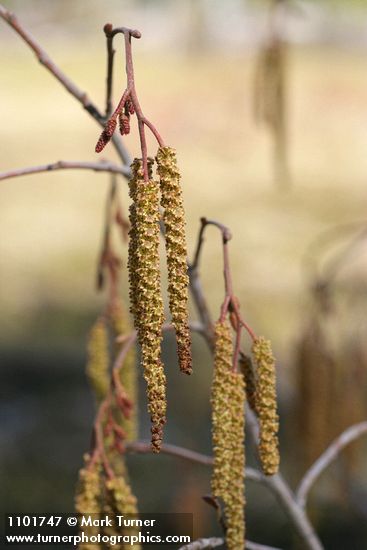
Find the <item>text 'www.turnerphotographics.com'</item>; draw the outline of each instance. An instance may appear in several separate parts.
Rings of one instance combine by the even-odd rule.
[[[5,529],[4,544],[9,545],[43,545],[47,544],[62,545],[68,544],[77,547],[80,543],[89,544],[108,543],[111,547],[123,544],[133,546],[137,544],[157,544],[175,547],[179,544],[184,545],[190,543],[193,539],[193,515],[188,513],[176,514],[148,514],[134,515],[94,514],[5,514]]]

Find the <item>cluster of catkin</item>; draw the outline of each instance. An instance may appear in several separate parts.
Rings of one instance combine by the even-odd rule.
[[[111,478],[107,477],[104,472],[103,467],[100,460],[93,461],[88,453],[84,458],[85,460],[85,466],[80,470],[75,502],[75,506],[76,512],[82,515],[95,515],[96,518],[105,515],[111,518],[115,515],[126,515],[130,514],[136,516],[138,513],[137,500],[131,489],[127,476],[126,469],[123,468],[124,472]],[[135,527],[126,527],[122,528],[114,525],[113,527],[99,527],[91,525],[84,528],[85,534],[90,538],[94,535],[100,534],[109,536],[114,535],[137,535]],[[91,550],[95,549],[102,550],[110,546],[102,542],[98,543],[80,543],[78,547],[81,550]],[[124,550],[132,546],[120,544],[115,547],[121,550]],[[132,545],[135,550],[141,550],[141,544]]]
[[[130,209],[130,224],[128,258],[131,309],[141,348],[142,365],[147,386],[148,410],[151,418],[152,448],[154,452],[159,452],[162,443],[163,427],[166,421],[166,379],[161,356],[162,327],[164,320],[164,310],[161,287],[159,250],[161,213],[160,205],[163,209],[163,219],[165,230],[168,276],[168,288],[170,309],[176,333],[180,369],[186,373],[191,374],[191,345],[188,321],[188,284],[184,213],[175,151],[168,147],[160,147],[156,158],[159,181],[152,177],[153,160],[148,158],[148,178],[144,178],[143,162],[136,158],[131,166],[132,174],[129,184],[130,195],[132,202]]]
[[[226,530],[226,545],[229,550],[240,550],[245,548],[245,516],[244,511],[245,503],[244,490],[245,446],[244,441],[245,403],[246,397],[250,406],[258,416],[260,429],[259,454],[263,471],[267,475],[274,475],[278,470],[279,463],[278,440],[278,418],[276,404],[275,365],[270,343],[262,337],[254,339],[252,350],[255,361],[255,370],[250,359],[243,355],[239,362],[240,370],[233,363],[234,352],[230,322],[220,320],[215,324],[214,371],[211,394],[212,416],[212,435],[214,459],[211,486],[213,496],[223,500]]]
[[[245,396],[244,377],[232,369],[233,348],[230,325],[226,322],[217,322],[215,329],[215,347],[214,372],[211,397],[212,411],[212,434],[214,458],[214,464],[211,485],[213,497],[223,499],[226,527],[226,543],[228,550],[241,550],[245,548],[245,524],[244,509],[245,505],[244,486],[245,451],[244,442],[244,414]]]

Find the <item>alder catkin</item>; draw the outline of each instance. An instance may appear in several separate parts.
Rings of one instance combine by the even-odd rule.
[[[108,334],[106,324],[104,318],[99,318],[95,323],[90,331],[87,348],[88,357],[87,361],[86,370],[87,377],[98,402],[102,400],[107,394],[110,382],[109,369],[109,361]]]
[[[132,410],[128,419],[122,414],[120,420],[121,426],[125,433],[127,441],[132,441],[138,438],[138,419],[137,415],[138,393],[138,388],[136,356],[135,346],[131,346],[125,357],[123,364],[119,370],[119,377],[122,385],[126,393],[132,404]],[[131,333],[132,328],[130,324],[130,320],[127,312],[120,301],[115,301],[110,312],[110,318],[115,337]],[[116,355],[117,355],[124,344],[117,344],[116,349]]]
[[[180,370],[187,374],[191,374],[192,370],[191,341],[188,319],[188,285],[189,281],[187,270],[187,249],[185,231],[185,217],[180,179],[175,150],[169,147],[159,147],[156,158],[157,164],[157,172],[160,178],[161,198],[161,204],[163,208],[163,219],[165,227],[165,242],[167,258],[169,304],[172,317],[172,323],[176,332],[178,355]]]
[[[129,266],[130,294],[133,314],[141,348],[142,364],[147,385],[148,409],[151,417],[152,427],[152,448],[154,452],[159,452],[162,441],[163,429],[166,419],[166,379],[161,357],[162,326],[164,319],[164,314],[160,280],[159,249],[159,183],[151,179],[144,181],[140,160],[135,160],[132,166],[132,178],[130,182],[130,195],[134,203],[130,211],[130,220],[131,224],[128,268]]]
[[[133,316],[135,329],[139,332],[139,295],[141,287],[140,280],[138,259],[138,249],[139,245],[138,240],[137,217],[136,210],[137,186],[137,182],[144,180],[142,161],[139,159],[134,159],[131,168],[132,174],[129,183],[129,194],[132,202],[129,208],[129,217],[130,225],[128,247],[128,262],[129,284],[130,311]],[[148,163],[149,178],[151,179],[152,175],[152,168],[153,160],[149,158]]]
[[[279,421],[277,412],[275,360],[273,356],[270,342],[262,337],[258,337],[253,344],[252,351],[255,358],[257,369],[256,411],[257,409],[260,428],[260,434],[259,453],[263,471],[267,475],[272,475],[278,472],[279,464],[278,435]]]
[[[214,457],[214,463],[211,484],[212,492],[214,496],[224,498],[230,481],[231,466],[230,465],[230,454],[228,438],[230,433],[231,421],[231,416],[228,404],[229,402],[231,387],[231,373],[233,348],[229,325],[226,323],[217,322],[215,326],[215,346],[214,371],[211,394],[212,418],[212,437]]]
[[[226,543],[228,550],[241,550],[245,548],[244,483],[245,450],[244,445],[244,410],[245,396],[244,377],[240,374],[232,372],[233,347],[230,328],[227,322],[218,322],[215,327],[215,347],[214,372],[211,395],[212,413],[212,434],[214,461],[211,484],[213,497],[223,499],[226,524]]]
[[[244,485],[245,481],[244,473],[245,465],[245,448],[244,444],[245,428],[245,382],[242,374],[231,372],[231,392],[229,404],[231,415],[231,435],[230,440],[232,452],[231,467],[231,479],[228,488],[228,496],[225,502],[226,506],[225,513],[227,530],[226,531],[226,542],[228,550],[241,550],[245,548],[245,499],[244,495],[245,489]]]

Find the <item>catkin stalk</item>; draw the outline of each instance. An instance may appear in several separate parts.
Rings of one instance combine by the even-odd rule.
[[[169,303],[173,326],[175,327],[180,370],[187,374],[191,374],[192,370],[191,341],[188,318],[188,285],[189,281],[187,270],[187,249],[185,231],[185,217],[182,194],[180,183],[180,177],[175,150],[169,147],[159,147],[156,158],[157,164],[157,172],[160,178],[161,200],[161,205],[163,209],[163,218],[165,229],[165,242],[167,258]]]
[[[258,414],[260,429],[260,434],[259,453],[262,466],[265,475],[272,475],[278,472],[279,464],[278,435],[279,421],[277,412],[276,389],[275,360],[273,356],[270,341],[260,337],[254,341],[252,351],[256,361],[257,371],[256,408]]]

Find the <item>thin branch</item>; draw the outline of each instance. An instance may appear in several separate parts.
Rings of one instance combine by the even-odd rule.
[[[41,64],[55,77],[68,92],[78,100],[86,111],[103,127],[105,121],[104,117],[97,107],[90,99],[86,93],[79,89],[76,85],[54,62],[31,35],[21,24],[18,20],[16,16],[0,4],[0,15],[27,44],[32,50]],[[115,147],[119,155],[124,164],[129,166],[131,162],[130,156],[122,142],[117,135],[112,138]]]
[[[225,541],[221,538],[212,537],[210,538],[202,538],[192,542],[179,548],[179,550],[199,550],[210,549],[218,547],[223,545]]]
[[[38,173],[67,169],[79,169],[90,170],[98,172],[108,172],[122,175],[127,178],[129,177],[130,171],[127,167],[118,165],[106,160],[103,160],[98,162],[78,161],[59,161],[43,165],[16,169],[0,173],[0,180]]]
[[[162,444],[161,453],[204,465],[211,466],[213,463],[213,457],[194,451],[189,450],[185,448],[170,444]],[[125,448],[128,453],[151,454],[151,443],[143,441],[137,441],[133,442],[125,442]],[[250,480],[263,483],[263,475],[257,470],[248,467],[245,471],[246,478]]]
[[[112,25],[108,23],[104,27],[104,31],[106,36],[107,56],[107,65],[106,88],[106,95],[105,116],[106,120],[111,114],[112,110],[112,96],[113,74],[113,66],[115,51],[113,47],[113,35],[111,35]]]
[[[202,538],[180,548],[179,550],[202,550],[206,549],[215,548],[224,545],[224,539],[215,537],[209,538]],[[281,550],[278,548],[272,547],[256,543],[246,540],[246,550]]]
[[[238,367],[238,361],[240,353],[241,332],[244,327],[252,339],[256,340],[256,335],[249,325],[242,319],[240,312],[239,302],[233,291],[232,276],[229,256],[228,243],[232,237],[231,233],[228,227],[217,221],[202,217],[200,220],[201,222],[194,259],[188,271],[195,273],[198,269],[202,249],[204,241],[204,232],[206,227],[211,225],[216,227],[221,232],[223,251],[223,270],[225,291],[225,295],[221,310],[220,320],[223,322],[229,312],[233,329],[236,333],[236,340],[233,358],[233,370],[236,371]]]
[[[337,459],[343,449],[352,442],[367,433],[367,421],[365,421],[354,425],[345,430],[342,434],[335,439],[321,456],[316,461],[305,474],[299,485],[296,495],[297,500],[299,505],[304,508],[307,502],[307,498],[311,488],[317,479],[332,462]]]

